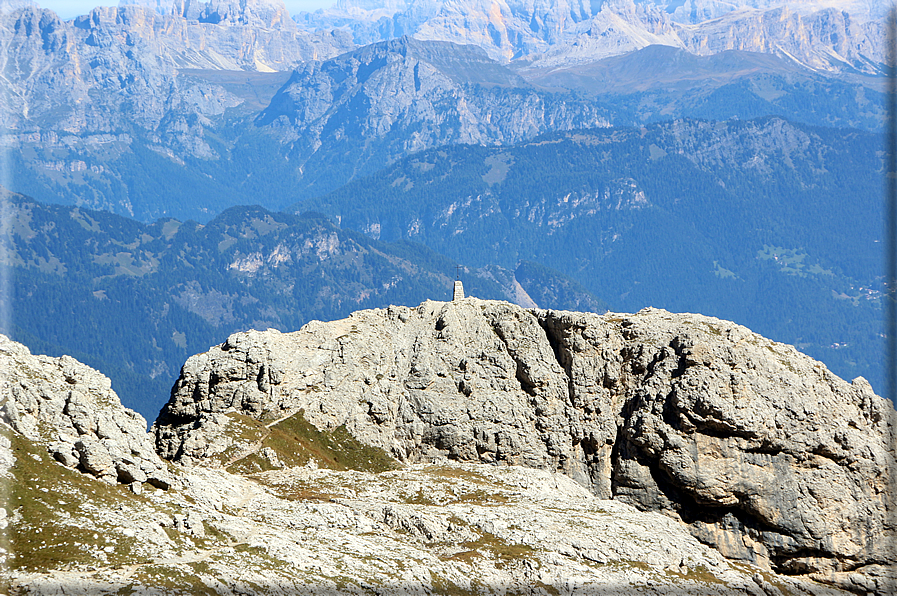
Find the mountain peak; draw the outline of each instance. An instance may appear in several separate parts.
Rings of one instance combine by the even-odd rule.
[[[305,421],[320,429],[344,428],[363,444],[384,450],[406,464],[450,459],[462,462],[514,465],[565,473],[600,498],[610,498],[681,519],[697,537],[729,556],[782,570],[803,570],[839,583],[844,564],[853,569],[883,559],[888,544],[885,500],[893,406],[875,395],[864,378],[847,383],[792,347],[772,342],[739,325],[713,318],[649,308],[632,315],[529,310],[506,302],[467,298],[449,302],[426,301],[415,308],[401,307],[358,311],[342,321],[311,322],[295,333],[253,332],[233,334],[225,343],[188,359],[153,430],[162,458],[211,466],[232,453],[245,453],[255,437],[241,438],[231,425],[271,424],[302,412]],[[267,468],[287,455],[272,443]]]

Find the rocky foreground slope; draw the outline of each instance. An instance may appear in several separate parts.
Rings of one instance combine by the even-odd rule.
[[[140,417],[122,407],[105,377],[69,358],[34,357],[22,346],[0,337],[0,483],[3,579],[13,593],[58,594],[356,594],[573,594],[800,594],[889,593],[887,542],[894,534],[886,514],[887,477],[895,461],[890,439],[894,410],[860,379],[849,385],[809,358],[736,325],[709,318],[648,309],[632,316],[529,310],[506,303],[468,299],[360,312],[343,321],[311,323],[296,333],[248,332],[189,360],[151,435],[144,433]]]
[[[121,407],[104,377],[67,357],[58,359],[30,355],[25,348],[0,336],[0,396],[4,422],[0,428],[0,501],[0,559],[4,592],[35,594],[394,594],[566,593],[626,594],[638,589],[647,594],[844,594],[809,582],[783,577],[749,564],[729,561],[687,533],[675,520],[615,501],[599,499],[567,476],[529,468],[440,461],[401,467],[384,453],[360,444],[344,432],[319,432],[299,414],[265,426],[236,411],[227,415],[244,438],[255,433],[278,447],[294,466],[285,468],[271,447],[229,454],[226,461],[205,460],[203,467],[172,466],[164,486],[157,480],[168,465],[144,448],[148,438],[137,415]],[[70,434],[77,445],[102,443],[110,461],[101,466],[88,452],[69,459]],[[251,474],[261,461],[279,469]],[[146,471],[146,483],[135,477],[134,464]],[[125,459],[133,466],[123,473]]]
[[[601,499],[613,499],[682,520],[693,534],[726,556],[860,590],[880,590],[893,528],[887,517],[887,481],[895,457],[891,440],[894,410],[861,379],[848,384],[793,348],[763,338],[738,325],[710,318],[648,309],[633,315],[599,315],[523,309],[506,303],[469,299],[451,303],[426,302],[417,308],[396,307],[359,312],[342,321],[309,324],[296,333],[252,332],[231,336],[225,344],[189,359],[154,429],[159,453],[168,460],[197,462],[251,456],[257,469],[280,467],[282,454],[260,434],[246,433],[244,416],[268,424],[299,412],[318,429],[344,428],[366,445],[379,447],[405,463],[445,458],[468,462],[509,464],[565,473]]]

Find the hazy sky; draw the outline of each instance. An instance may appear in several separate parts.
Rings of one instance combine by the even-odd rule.
[[[35,0],[41,7],[50,9],[56,12],[61,18],[66,19],[87,13],[96,6],[107,5],[118,5],[117,0]],[[291,15],[304,10],[309,11],[331,6],[335,0],[284,0]]]

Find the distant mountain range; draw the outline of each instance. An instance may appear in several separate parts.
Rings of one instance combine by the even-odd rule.
[[[413,152],[452,143],[499,145],[521,142],[547,132],[599,126],[630,125],[677,117],[724,119],[775,115],[811,124],[880,130],[884,102],[877,74],[882,69],[882,15],[875,5],[862,2],[791,3],[637,2],[395,2],[383,4],[340,2],[332,9],[290,18],[278,1],[174,3],[131,1],[67,21],[26,1],[0,15],[0,58],[5,97],[0,106],[0,138],[13,172],[3,185],[43,200],[104,209],[146,221],[167,216],[205,221],[230,205],[261,202],[275,208],[318,195]]]
[[[519,259],[546,263],[579,281],[618,312],[632,312],[648,304],[679,312],[699,312],[738,321],[777,340],[795,344],[847,378],[863,375],[882,387],[880,324],[882,205],[880,198],[880,140],[876,134],[799,126],[774,117],[743,122],[676,121],[626,129],[619,128],[549,134],[519,145],[501,148],[447,147],[418,153],[325,196],[300,203],[297,209],[318,209],[346,227],[385,241],[412,240],[473,265],[494,264],[511,268]]]
[[[340,29],[350,31],[356,43],[364,44],[409,34],[419,39],[447,41],[482,46],[492,58],[503,62],[520,61],[529,69],[551,69],[591,62],[658,44],[680,48],[698,55],[709,55],[731,50],[771,53],[810,68],[837,72],[854,71],[879,73],[883,61],[885,5],[865,0],[607,0],[577,1],[471,0],[464,2],[417,0],[387,2],[340,0],[330,9],[293,16],[306,31]]]
[[[22,195],[5,195],[4,225],[9,232],[0,238],[0,266],[10,267],[13,282],[0,299],[13,307],[11,335],[40,351],[57,355],[68,354],[105,367],[122,399],[147,417],[157,415],[186,356],[221,341],[236,330],[275,328],[291,332],[312,319],[340,318],[357,309],[392,304],[413,304],[427,299],[450,300],[453,280],[458,273],[454,262],[417,244],[376,242],[359,233],[340,229],[320,214],[290,215],[252,207],[232,207],[205,225],[166,219],[148,225],[105,212],[40,204]],[[544,266],[522,263],[518,270],[493,267],[460,270],[468,292],[481,298],[508,299],[529,306],[537,306],[530,293],[547,307],[605,312],[606,306],[573,280]]]
[[[121,395],[139,410],[146,378],[161,392],[179,360],[235,330],[268,325],[288,330],[311,318],[330,318],[393,301],[412,303],[447,291],[456,263],[466,264],[476,294],[577,310],[636,309],[649,305],[721,315],[803,348],[846,377],[864,373],[879,389],[880,133],[883,128],[883,15],[881,4],[859,0],[489,1],[339,1],[330,9],[290,16],[279,0],[177,1],[129,0],[67,21],[24,0],[0,13],[0,144],[4,160],[0,184],[29,198],[9,199],[17,223],[5,231],[6,265],[13,268],[17,328],[4,331],[41,353],[70,353],[131,385]],[[302,251],[327,236],[365,258],[311,256]],[[258,252],[259,268],[244,272],[236,262]],[[96,214],[78,223],[93,208],[133,219]],[[251,238],[254,221],[269,232]],[[124,337],[133,343],[133,354],[122,352]],[[382,279],[404,280],[384,289]],[[282,256],[294,265],[272,266]],[[305,274],[327,281],[304,283]]]

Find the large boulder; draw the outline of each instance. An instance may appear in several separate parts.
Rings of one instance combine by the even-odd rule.
[[[0,334],[0,420],[29,439],[46,445],[56,460],[68,467],[75,468],[110,483],[147,482],[159,488],[168,488],[172,481],[167,465],[155,452],[152,436],[148,434],[145,419],[135,412],[122,406],[106,376],[68,356],[57,358],[32,355],[26,347]]]
[[[693,534],[729,556],[839,584],[852,590],[885,592],[886,545],[895,532],[887,517],[888,476],[894,464],[892,404],[876,396],[862,378],[848,384],[793,348],[767,340],[738,325],[712,318],[647,309],[633,315],[599,315],[524,309],[507,303],[469,299],[449,303],[427,302],[416,308],[397,307],[359,312],[346,319],[329,323],[313,322],[290,335],[274,331],[234,334],[222,345],[189,359],[154,429],[159,454],[175,461],[209,461],[239,445],[239,434],[222,432],[235,413],[272,423],[301,410],[306,419],[323,431],[343,425],[362,442],[385,449],[402,461],[426,461],[445,456],[459,460],[522,465],[566,473],[602,498],[614,497],[646,510],[662,511],[687,523]]]

